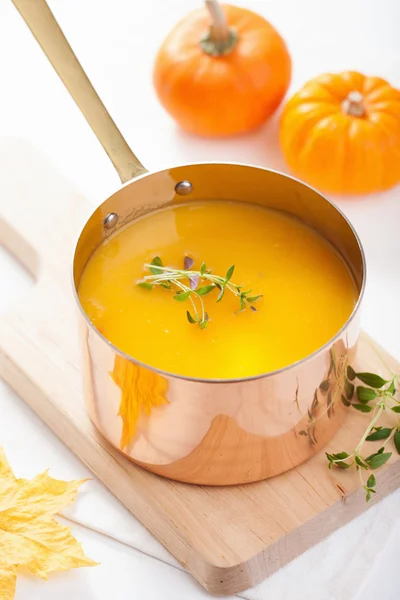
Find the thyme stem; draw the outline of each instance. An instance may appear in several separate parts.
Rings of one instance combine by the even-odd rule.
[[[390,459],[392,452],[386,451],[387,444],[393,439],[396,450],[400,453],[400,428],[398,419],[394,422],[392,427],[384,426],[379,426],[379,422],[385,410],[388,409],[396,413],[400,413],[400,403],[396,396],[396,385],[399,379],[398,374],[392,374],[391,379],[385,380],[379,375],[371,373],[357,373],[348,365],[345,378],[345,384],[351,387],[353,395],[355,389],[358,402],[349,402],[353,398],[348,397],[347,406],[351,406],[364,413],[372,412],[372,419],[354,450],[349,455],[346,451],[335,454],[326,454],[329,462],[329,468],[335,466],[344,469],[350,468],[356,462],[356,468],[359,472],[360,480],[366,493],[366,501],[371,500],[371,494],[376,493],[376,478],[372,473],[365,484],[361,471],[378,469]],[[378,451],[366,457],[362,456],[364,443],[385,440],[383,444]],[[356,379],[366,385],[361,385],[356,388],[350,382]]]
[[[248,307],[254,312],[258,312],[253,304],[263,296],[261,295],[251,296],[252,289],[243,291],[243,286],[234,284],[231,280],[235,266],[231,266],[224,277],[213,274],[207,268],[204,262],[199,270],[191,270],[194,261],[186,255],[184,265],[189,268],[176,269],[162,265],[161,257],[155,257],[151,263],[145,263],[144,267],[149,270],[150,274],[144,276],[137,284],[148,289],[159,286],[174,292],[174,299],[180,302],[191,301],[194,317],[187,310],[187,318],[190,323],[197,323],[203,330],[208,324],[209,318],[205,308],[203,297],[216,289],[219,291],[217,302],[223,300],[226,289],[239,299],[239,313]],[[189,285],[183,282],[189,280]]]

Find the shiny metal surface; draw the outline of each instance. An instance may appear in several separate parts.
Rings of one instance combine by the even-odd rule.
[[[91,418],[103,435],[133,461],[158,474],[185,482],[210,485],[229,485],[255,481],[276,475],[301,463],[321,448],[333,435],[345,416],[346,409],[341,396],[346,395],[345,372],[347,364],[353,360],[359,333],[359,308],[365,281],[365,264],[363,252],[355,232],[338,209],[314,190],[292,178],[265,169],[233,164],[200,164],[179,167],[144,175],[123,187],[97,208],[84,227],[76,248],[74,263],[74,279],[76,291],[86,263],[93,251],[110,232],[103,228],[104,217],[113,212],[119,216],[114,232],[139,216],[167,205],[198,200],[228,199],[249,202],[285,211],[313,227],[335,246],[348,263],[359,291],[359,300],[351,318],[335,338],[311,356],[279,371],[254,378],[231,380],[196,380],[161,372],[121,353],[92,326],[81,308],[80,326],[84,352],[84,374],[87,405]],[[176,191],[176,184],[188,180],[193,186],[191,195],[182,198]]]
[[[104,227],[107,229],[113,229],[116,225],[118,221],[118,215],[115,213],[110,213],[105,217],[104,222]]]
[[[179,195],[187,195],[191,193],[192,189],[192,184],[188,181],[181,181],[176,184],[175,189],[176,193]]]

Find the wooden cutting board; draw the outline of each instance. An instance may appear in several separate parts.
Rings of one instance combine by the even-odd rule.
[[[228,488],[216,488],[193,486],[166,480],[136,467],[112,448],[96,431],[86,415],[82,391],[75,307],[71,284],[71,261],[77,235],[92,209],[89,203],[81,197],[30,149],[20,142],[0,146],[1,241],[34,275],[38,283],[0,322],[0,374],[66,444],[204,587],[213,594],[226,595],[241,591],[257,583],[366,509],[365,494],[355,473],[328,470],[323,452],[289,472],[264,482]],[[394,359],[363,333],[359,344],[358,369],[386,373],[400,368]],[[353,448],[368,423],[368,416],[351,410],[347,420],[326,449],[332,452]],[[376,473],[379,491],[368,506],[384,497],[400,485],[400,455],[394,454],[388,464]]]

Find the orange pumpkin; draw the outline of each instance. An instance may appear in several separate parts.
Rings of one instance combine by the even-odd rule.
[[[154,85],[161,104],[183,129],[194,134],[215,137],[244,133],[261,125],[275,110],[283,99],[289,85],[291,72],[291,60],[284,41],[274,28],[262,17],[250,11],[235,6],[219,5],[213,0],[208,0],[205,7],[195,11],[180,22],[170,33],[159,50],[154,67]]]
[[[388,82],[376,77],[368,77],[357,72],[343,72],[338,74],[324,74],[310,81],[291,98],[285,107],[281,118],[280,131],[281,147],[287,163],[296,175],[324,191],[345,194],[370,193],[385,190],[400,182],[400,91],[390,86]]]

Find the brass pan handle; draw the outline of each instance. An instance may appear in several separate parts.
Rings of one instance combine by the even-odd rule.
[[[122,183],[126,182],[147,171],[132,151],[100,99],[84,71],[58,24],[45,0],[11,0],[23,18],[49,60],[84,116],[115,167]]]

